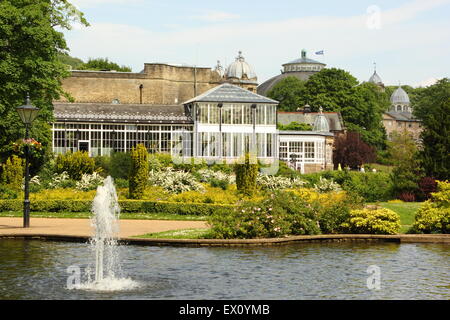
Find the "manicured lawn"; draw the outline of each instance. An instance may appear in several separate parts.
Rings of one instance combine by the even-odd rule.
[[[185,229],[183,230],[175,230],[156,233],[152,233],[139,236],[134,236],[137,238],[141,238],[164,239],[197,239],[202,238],[208,233],[210,229]]]
[[[373,164],[371,164],[366,165],[373,169],[374,168],[379,172],[391,173],[394,166],[380,165],[382,164],[371,163]]]
[[[161,213],[120,213],[120,219],[131,220],[166,220],[189,221],[203,221],[207,218],[203,216],[191,215],[161,214]],[[58,218],[81,219],[87,219],[91,217],[92,213],[88,212],[31,212],[31,218]],[[0,217],[22,217],[24,212],[20,211],[21,212],[0,212]]]
[[[406,233],[411,226],[414,222],[414,218],[416,213],[422,204],[421,202],[414,202],[396,203],[392,203],[384,202],[379,204],[385,208],[392,210],[396,212],[400,215],[401,225],[400,233]]]

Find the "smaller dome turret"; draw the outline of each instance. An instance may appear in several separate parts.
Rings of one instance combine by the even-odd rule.
[[[232,79],[232,78],[244,80],[256,80],[257,77],[253,67],[248,64],[243,56],[241,51],[239,51],[238,55],[233,63],[230,64],[226,70],[225,75],[227,79]]]
[[[392,93],[390,100],[392,104],[410,104],[410,100],[408,95],[404,89],[400,86]]]
[[[321,106],[319,109],[319,113],[316,117],[314,122],[313,131],[320,132],[330,132],[329,124],[327,119],[323,113],[323,109]]]
[[[380,77],[377,73],[378,72],[374,71],[373,75],[370,77],[369,82],[374,83],[374,84],[379,85],[383,84],[383,83]]]

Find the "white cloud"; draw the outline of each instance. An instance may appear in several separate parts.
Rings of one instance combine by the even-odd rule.
[[[201,15],[193,16],[191,18],[208,22],[221,22],[230,20],[234,20],[240,18],[240,16],[236,14],[218,11],[210,11]]]
[[[279,73],[282,64],[299,56],[302,48],[307,49],[308,55],[333,67],[344,68],[363,80],[370,77],[373,62],[378,60],[382,56],[388,56],[387,62],[380,65],[379,71],[385,83],[408,83],[413,75],[417,81],[428,76],[438,76],[430,71],[430,52],[437,52],[434,61],[446,61],[450,51],[449,22],[429,22],[425,24],[418,23],[405,25],[401,22],[413,19],[420,13],[445,2],[432,0],[427,2],[415,1],[395,9],[382,11],[384,22],[380,30],[369,30],[366,23],[367,15],[365,11],[357,16],[346,17],[318,16],[270,22],[247,23],[236,21],[193,28],[180,28],[158,32],[135,26],[106,23],[92,23],[91,27],[66,34],[73,55],[85,59],[89,57],[108,57],[119,63],[132,66],[135,71],[140,71],[145,62],[157,62],[172,61],[213,66],[218,58],[224,64],[232,62],[238,50],[242,50],[248,62],[255,67],[260,83]],[[313,51],[325,49],[325,56],[313,57]],[[414,66],[411,62],[415,60],[423,62]],[[361,65],[355,70],[356,63]]]
[[[430,77],[414,85],[414,87],[426,87],[436,84],[439,79],[432,77]]]

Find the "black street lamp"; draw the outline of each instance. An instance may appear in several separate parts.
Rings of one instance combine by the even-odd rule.
[[[23,228],[29,228],[30,214],[29,186],[30,177],[29,172],[29,146],[28,142],[29,136],[29,130],[33,121],[34,121],[38,114],[39,108],[32,106],[28,94],[27,97],[26,104],[18,107],[16,109],[21,119],[25,126],[26,131],[25,138],[25,180],[24,201],[24,205]]]

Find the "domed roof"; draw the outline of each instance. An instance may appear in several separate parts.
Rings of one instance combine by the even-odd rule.
[[[320,132],[330,132],[328,120],[327,119],[323,113],[322,110],[324,110],[320,106],[319,113],[316,117],[314,122],[313,131]]]
[[[233,78],[242,79],[246,77],[248,79],[254,79],[257,77],[255,72],[254,71],[253,67],[252,67],[246,62],[244,57],[242,56],[242,52],[240,51],[239,50],[239,54],[236,58],[235,62],[231,63],[226,70],[226,78]]]
[[[370,76],[369,82],[376,84],[381,84],[383,83],[380,77],[376,72],[375,70],[374,73],[371,77]]]
[[[408,94],[399,86],[393,93],[391,96],[390,100],[392,104],[409,104],[410,102],[410,100]]]
[[[291,61],[287,63],[283,64],[283,66],[294,64],[317,64],[325,66],[327,64],[325,64],[309,58],[307,58],[307,55],[306,50],[303,49],[301,52],[301,58]]]

